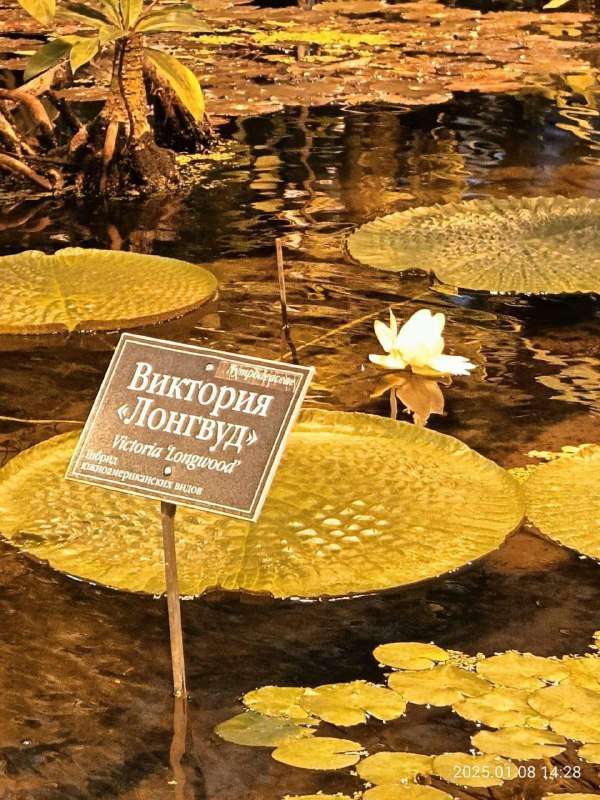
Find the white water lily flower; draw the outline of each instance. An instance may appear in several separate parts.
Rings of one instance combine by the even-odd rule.
[[[390,326],[378,320],[374,324],[375,333],[379,342],[388,355],[370,354],[369,359],[374,363],[388,369],[404,369],[409,366],[413,372],[430,375],[435,374],[467,375],[475,366],[472,362],[461,356],[444,355],[444,341],[442,334],[445,324],[445,315],[441,313],[432,314],[428,309],[421,309],[412,315],[399,330],[396,318],[390,308]]]

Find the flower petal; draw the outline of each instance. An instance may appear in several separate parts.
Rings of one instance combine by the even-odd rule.
[[[443,314],[432,315],[429,309],[421,309],[414,314],[409,319],[401,328],[396,340],[396,348],[401,352],[403,357],[408,363],[425,366],[433,357],[441,355],[444,345],[444,341],[440,334],[445,322],[445,318]]]
[[[377,339],[384,350],[389,353],[395,347],[396,337],[396,333],[391,324],[389,328],[383,321],[376,320],[374,324],[374,329]]]
[[[437,371],[444,374],[464,375],[468,375],[470,371],[477,366],[466,358],[461,356],[443,355],[439,355],[429,360],[428,366]]]
[[[371,362],[388,369],[403,369],[408,365],[397,352],[389,355],[372,354],[368,355]]]

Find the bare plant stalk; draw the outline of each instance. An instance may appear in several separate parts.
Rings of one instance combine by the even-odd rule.
[[[275,239],[276,258],[278,277],[280,301],[281,306],[282,326],[283,331],[289,330],[289,323],[287,303],[285,277],[283,254],[282,242],[280,238]]]
[[[298,364],[297,351],[291,335],[291,330],[289,322],[284,266],[282,240],[279,238],[275,239],[276,256],[281,310],[282,330],[283,339],[288,348],[288,352],[285,356],[289,355],[293,363]]]

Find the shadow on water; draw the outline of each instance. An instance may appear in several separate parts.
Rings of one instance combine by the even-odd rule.
[[[593,129],[560,128],[565,103],[542,94],[522,97],[463,95],[451,104],[408,113],[388,108],[298,110],[236,122],[232,140],[211,157],[189,163],[190,188],[179,196],[95,204],[81,201],[0,201],[0,253],[83,245],[138,250],[207,263],[221,281],[218,303],[196,315],[152,330],[156,335],[276,358],[291,357],[282,337],[272,239],[283,235],[292,336],[300,360],[319,370],[307,404],[389,415],[389,399],[377,389],[382,375],[367,359],[377,348],[371,325],[392,306],[401,319],[423,305],[447,313],[447,349],[471,358],[479,369],[444,386],[445,413],[432,415],[429,425],[459,438],[508,467],[526,463],[529,449],[549,450],[596,439],[600,401],[600,319],[597,299],[490,299],[433,292],[426,277],[401,278],[348,263],[342,247],[346,230],[376,216],[420,205],[489,196],[554,194],[597,196],[600,170],[595,147],[597,117],[588,115]],[[397,640],[432,641],[473,654],[513,648],[545,655],[585,652],[600,623],[600,567],[523,528],[483,561],[422,585],[368,597],[303,604],[217,594],[186,602],[183,610],[191,692],[186,747],[177,784],[169,760],[178,762],[181,734],[173,749],[167,621],[162,601],[109,591],[61,576],[0,543],[0,794],[1,800],[166,800],[280,800],[285,794],[360,790],[351,773],[316,773],[278,765],[264,749],[236,747],[215,737],[213,727],[240,710],[239,695],[263,684],[307,685],[358,678],[381,680],[382,673],[369,653],[376,644]],[[114,347],[114,336],[0,342],[0,445],[3,459],[84,420]],[[371,724],[344,731],[373,750],[390,748],[432,752],[468,749],[473,726],[445,710],[412,707],[406,718],[387,725]],[[528,797],[537,800],[548,786],[528,788]],[[571,96],[568,108],[588,102]]]

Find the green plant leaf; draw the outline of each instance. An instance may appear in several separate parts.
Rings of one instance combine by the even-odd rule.
[[[57,38],[42,46],[27,62],[23,80],[27,81],[43,72],[51,68],[61,61],[68,53],[72,45],[66,38]]]
[[[100,11],[87,4],[81,3],[66,3],[60,7],[60,16],[79,21],[90,27],[97,28],[114,25],[114,20]]]
[[[122,25],[121,24],[121,18],[119,14],[119,9],[117,0],[97,0],[98,5],[100,5],[104,10],[104,12],[108,18],[110,18],[111,22],[118,26]]]
[[[23,9],[35,19],[42,24],[47,25],[51,22],[56,12],[56,5],[55,0],[17,0]]]
[[[141,19],[136,26],[136,30],[143,33],[174,32],[196,32],[205,33],[210,30],[206,24],[199,19],[193,12],[193,10],[189,11],[185,8],[180,9],[165,9],[149,14]]]
[[[143,9],[143,0],[121,0],[121,9],[124,23],[129,27],[132,27],[138,19]]]
[[[205,106],[203,93],[199,83],[193,72],[175,57],[158,50],[146,48],[145,54],[157,71],[169,84],[196,121],[201,121],[204,115]]]
[[[100,37],[82,37],[71,47],[70,58],[70,63],[73,74],[82,66],[92,60],[99,50],[100,42]]]

